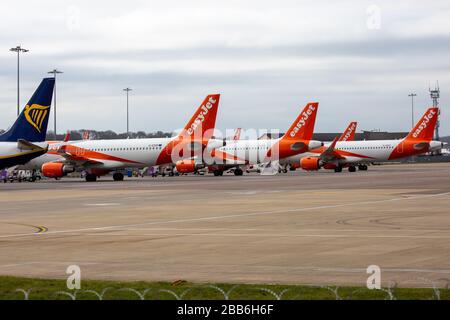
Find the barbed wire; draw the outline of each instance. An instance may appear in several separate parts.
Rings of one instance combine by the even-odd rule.
[[[294,300],[309,299],[308,290],[316,289],[321,289],[330,294],[328,297],[321,295],[322,298],[331,298],[337,300],[352,300],[357,299],[360,294],[371,292],[382,294],[385,300],[395,300],[400,299],[398,283],[394,281],[379,289],[369,289],[361,287],[348,292],[348,287],[321,285],[306,285],[289,287],[277,292],[270,288],[262,287],[247,287],[243,285],[234,285],[227,290],[216,285],[195,285],[180,292],[179,290],[148,288],[141,290],[129,287],[118,288],[106,287],[99,292],[91,289],[82,290],[82,289],[77,290],[57,291],[49,294],[48,299],[55,299],[64,296],[72,300],[77,300],[83,293],[86,300],[86,294],[90,294],[98,300],[104,300],[107,294],[111,294],[125,292],[130,293],[133,298],[140,300],[146,300],[146,297],[152,294],[152,300],[160,300],[169,297],[178,300],[189,300],[189,293],[195,295],[194,291],[200,291],[209,290],[217,293],[219,298],[225,300],[233,300],[233,294],[238,290],[241,297],[246,292],[250,294],[257,292],[264,294],[264,300],[281,300],[289,294],[291,295],[284,300]],[[415,279],[403,281],[404,284],[410,281],[419,281],[429,286],[422,289],[431,289],[432,295],[428,298],[431,300],[441,300],[442,296],[442,290],[449,290],[450,280],[446,278],[442,278],[435,281],[420,277]],[[30,300],[35,292],[41,299],[44,288],[28,288],[30,289],[17,288],[14,292],[22,294],[23,300]]]

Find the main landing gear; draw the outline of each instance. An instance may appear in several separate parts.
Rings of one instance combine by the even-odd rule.
[[[336,166],[334,169],[334,170],[336,173],[341,172],[342,172],[342,167],[340,166]]]
[[[118,172],[117,172],[113,174],[113,180],[116,181],[123,181],[124,179],[124,175],[122,173]]]
[[[236,168],[234,171],[234,175],[237,176],[242,176],[243,174],[243,170],[239,168]]]
[[[367,171],[368,170],[368,166],[366,165],[359,165],[358,168],[360,171]]]
[[[214,176],[223,176],[223,171],[221,170],[214,170],[213,172]]]
[[[86,174],[85,178],[87,182],[95,182],[97,180],[97,176],[95,174],[89,173],[87,174]]]
[[[355,172],[356,171],[356,167],[354,166],[349,166],[348,169],[349,172]]]

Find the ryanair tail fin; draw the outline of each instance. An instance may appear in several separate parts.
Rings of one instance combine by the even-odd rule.
[[[184,129],[180,134],[180,136],[192,138],[193,137],[204,140],[209,140],[213,134],[215,126],[219,102],[220,98],[220,94],[213,94],[207,96],[187,124]]]
[[[338,141],[354,141],[354,139],[356,131],[357,126],[357,122],[351,122],[349,125],[340,137]]]
[[[0,141],[12,142],[16,142],[20,139],[32,142],[38,142],[45,141],[49,117],[54,85],[54,78],[44,78],[39,86],[11,128],[0,136]]]
[[[433,138],[433,136],[436,125],[438,119],[439,111],[437,107],[432,107],[427,110],[406,138],[408,140],[420,140],[431,141]]]
[[[288,130],[283,138],[284,139],[307,140],[311,140],[313,136],[314,127],[318,108],[318,102],[311,102],[306,105],[300,114],[295,121]]]

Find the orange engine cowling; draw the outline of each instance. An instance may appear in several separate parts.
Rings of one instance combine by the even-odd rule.
[[[176,168],[179,173],[191,173],[198,169],[205,167],[202,165],[196,164],[194,160],[181,160],[177,162],[176,163]]]
[[[42,174],[46,177],[53,178],[58,178],[63,176],[70,172],[73,172],[74,170],[73,168],[69,166],[62,163],[44,163],[42,166],[41,170]]]
[[[312,171],[321,169],[319,163],[320,159],[316,157],[305,157],[300,160],[300,165],[303,170]]]

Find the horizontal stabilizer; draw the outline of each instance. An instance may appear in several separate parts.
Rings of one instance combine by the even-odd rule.
[[[40,150],[45,150],[48,148],[48,144],[44,147],[39,146],[28,141],[23,139],[19,139],[17,142],[18,145],[18,149],[25,150],[31,150],[35,151]]]

